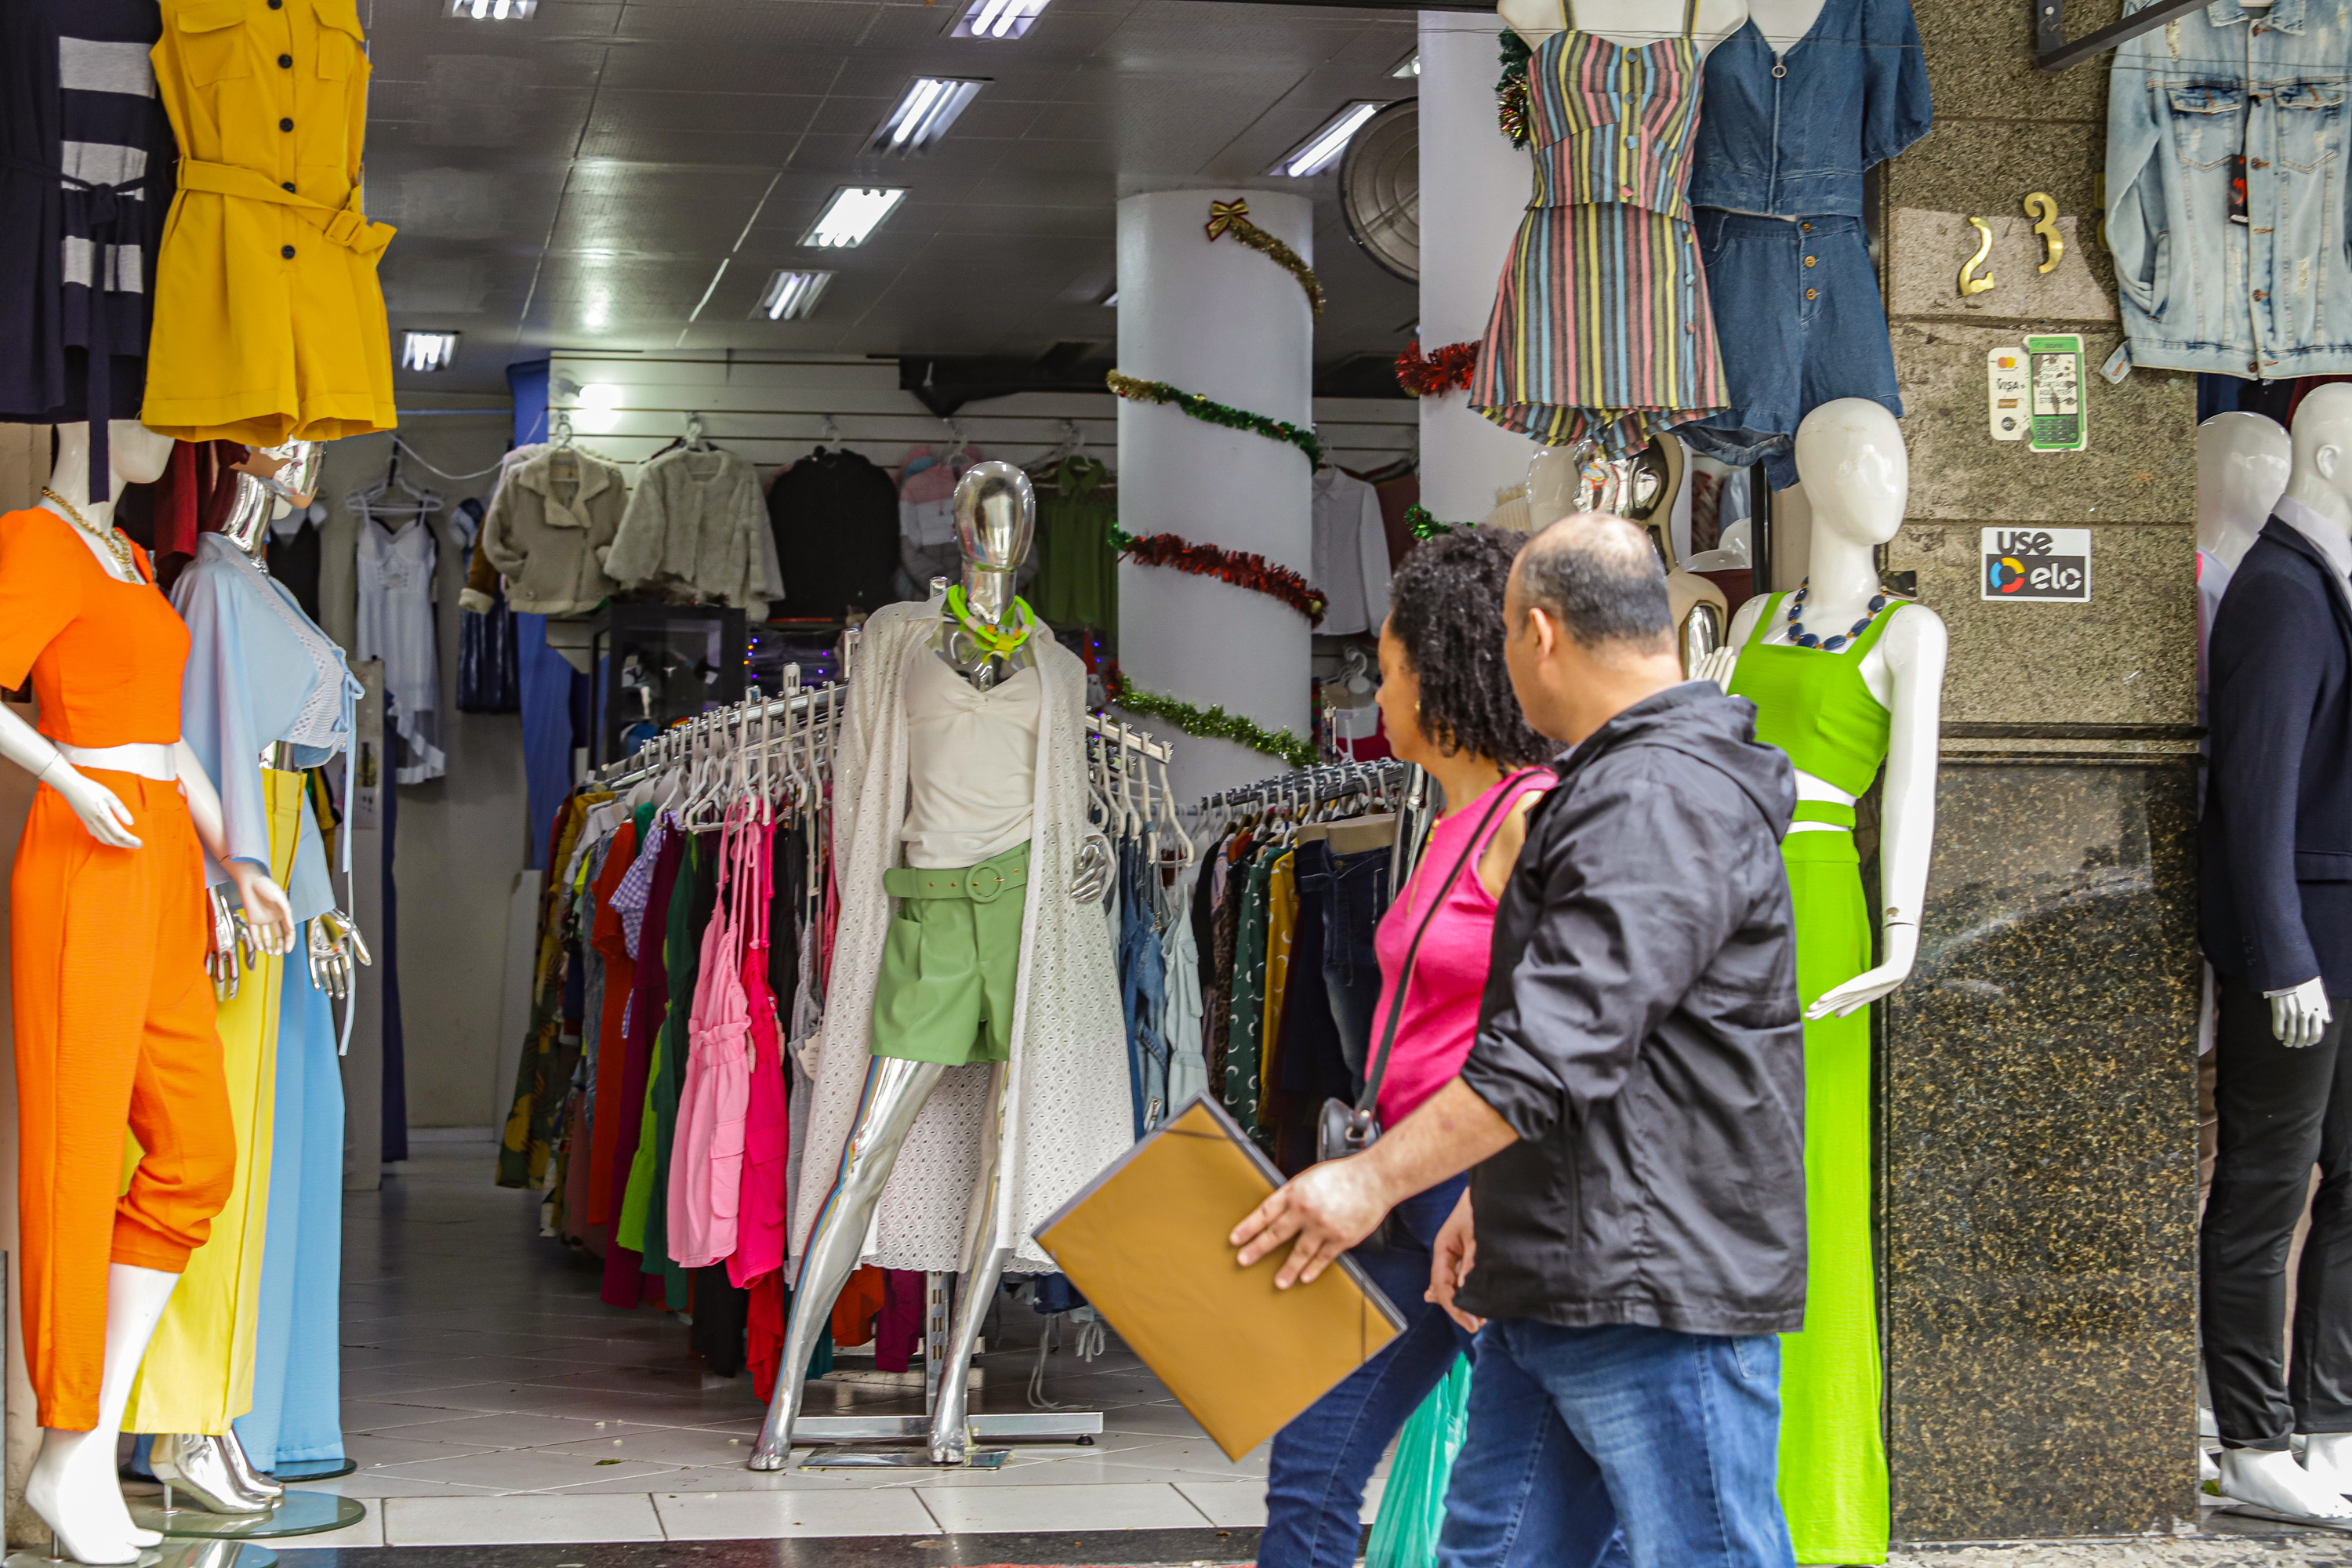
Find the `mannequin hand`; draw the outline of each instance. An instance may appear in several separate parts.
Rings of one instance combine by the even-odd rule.
[[[819,1030],[802,1041],[795,1053],[802,1069],[812,1081],[819,1080],[824,1033]]]
[[[142,848],[143,842],[131,832],[135,821],[128,808],[111,790],[78,771],[61,757],[40,773],[40,780],[63,797],[92,837],[101,843],[116,848]]]
[[[2316,976],[2288,992],[2270,997],[2273,1031],[2275,1037],[2288,1048],[2307,1048],[2317,1045],[2333,1018],[2321,979]]]
[[[354,964],[372,967],[372,956],[352,919],[340,910],[330,910],[309,921],[308,961],[313,985],[334,1001],[342,1001],[350,994],[354,977]]]
[[[240,942],[246,947],[250,961],[258,962],[254,954],[276,956],[291,952],[295,940],[295,924],[287,895],[278,884],[248,861],[230,860],[226,868],[232,884],[236,887],[242,907],[238,913]]]
[[[1688,679],[1711,681],[1727,694],[1738,655],[1738,647],[1726,647],[1704,656],[1688,673]]]
[[[1883,937],[1886,961],[1823,994],[1803,1015],[1807,1020],[1818,1020],[1833,1016],[1844,1017],[1896,989],[1909,975],[1916,954],[1917,931],[1916,925],[1902,924],[1884,927]]]
[[[1101,833],[1090,831],[1079,848],[1073,864],[1071,895],[1074,901],[1081,903],[1099,902],[1108,891],[1114,863],[1108,839]]]
[[[238,992],[241,970],[237,950],[237,924],[234,913],[224,894],[217,889],[209,889],[206,895],[213,918],[205,966],[215,989],[216,1001],[224,1004],[234,999]]]

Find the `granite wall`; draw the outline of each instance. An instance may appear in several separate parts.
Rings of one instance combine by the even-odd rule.
[[[1915,0],[1936,101],[1936,130],[1883,172],[1876,215],[1913,475],[1908,522],[1887,555],[1951,629],[1937,840],[1918,971],[1882,1009],[1883,1255],[1895,1535],[1917,1542],[2158,1532],[2194,1518],[2195,1022],[2193,381],[2149,372],[2087,383],[2088,450],[2046,455],[1989,437],[1985,352],[2035,332],[2080,331],[2094,367],[2118,342],[2110,263],[2096,241],[2108,58],[2050,78],[2033,69],[2028,6]],[[2093,600],[2086,605],[1982,601],[1979,529],[2051,524],[2093,529]],[[2047,276],[2020,202],[2032,190],[2055,197],[2067,252]],[[1962,299],[1956,283],[1978,237],[1970,216],[1993,226],[1993,289]],[[2065,19],[2075,36],[2116,18],[2116,0],[2074,0]]]

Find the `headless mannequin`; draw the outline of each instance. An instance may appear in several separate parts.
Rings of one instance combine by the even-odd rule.
[[[1566,5],[1574,26],[1626,47],[1640,47],[1665,37],[1680,37],[1681,7],[1660,5],[1656,0],[1500,0],[1496,14],[1532,48],[1540,48],[1545,40],[1562,30],[1562,6]],[[1695,31],[1701,58],[1744,25],[1750,13],[1749,0],[1699,0]],[[1809,0],[1816,11],[1822,0]]]
[[[1895,613],[1859,668],[1865,686],[1892,716],[1880,839],[1881,963],[1825,993],[1807,1010],[1807,1017],[1844,1016],[1890,993],[1907,977],[1916,956],[1920,916],[1933,846],[1941,689],[1948,647],[1945,624],[1925,605],[1909,605]],[[1867,399],[1839,399],[1816,409],[1801,423],[1796,437],[1796,462],[1812,492],[1811,585],[1804,618],[1812,628],[1844,628],[1867,616],[1869,600],[1881,592],[1874,551],[1898,532],[1907,499],[1907,458],[1894,416]],[[1727,686],[1738,654],[1770,600],[1759,595],[1740,609],[1726,648],[1704,662],[1695,675]],[[1795,778],[1799,799],[1852,805],[1855,796],[1799,770]],[[1769,644],[1790,640],[1785,618],[1764,637]],[[1828,824],[1797,822],[1790,831],[1837,831]]]
[[[801,1261],[779,1376],[749,1468],[780,1470],[786,1463],[817,1333],[858,1260],[872,1216],[916,1118],[948,1070],[942,1063],[877,1057],[870,1062],[858,1119],[845,1148],[840,1171]],[[1003,1182],[1007,1063],[991,1064],[985,1141],[965,1231],[963,1279],[950,1349],[939,1375],[929,1454],[936,1465],[962,1465],[970,1455],[967,1373],[1011,1250],[989,1242],[1004,1228],[994,1223],[1012,1194]],[[1014,580],[1034,536],[1034,502],[1027,477],[1012,465],[992,460],[975,465],[959,480],[955,499],[957,532],[963,557],[962,600],[975,621],[1010,629],[1014,624]],[[993,654],[944,605],[929,651],[983,693],[1038,660],[1028,643],[1006,654]],[[1099,897],[1105,883],[1089,875],[1091,843],[1080,851],[1074,898]]]
[[[179,1277],[170,1272],[118,1263],[109,1266],[104,1363],[97,1426],[87,1431],[43,1427],[41,1450],[26,1485],[26,1501],[54,1531],[66,1556],[86,1564],[129,1564],[162,1537],[132,1526],[116,1479],[115,1444],[139,1365]],[[0,753],[62,796],[94,838],[116,848],[140,848],[130,812],[112,790],[79,771],[74,761],[180,782],[199,840],[226,866],[247,907],[255,937],[271,953],[290,951],[294,927],[287,897],[260,866],[226,859],[222,809],[214,785],[185,742],[114,747],[97,752],[59,747],[5,705],[0,705]],[[109,426],[110,494],[89,494],[88,426],[58,426],[58,452],[47,488],[55,496],[41,502],[80,538],[107,574],[125,582],[142,580],[124,569],[105,538],[111,533],[116,497],[124,484],[152,482],[168,464],[173,442],[131,421],[114,421]]]
[[[1708,654],[1722,647],[1729,610],[1725,595],[1714,584],[1682,568],[1674,552],[1670,523],[1688,470],[1682,444],[1666,436],[1654,440],[1645,451],[1627,458],[1601,458],[1585,447],[1542,447],[1531,460],[1526,489],[1529,520],[1535,531],[1559,519],[1584,510],[1608,511],[1644,525],[1664,568],[1677,647],[1687,658],[1691,649]]]

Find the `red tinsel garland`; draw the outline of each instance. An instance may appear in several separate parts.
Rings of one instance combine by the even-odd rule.
[[[1270,563],[1258,553],[1232,552],[1188,541],[1169,532],[1138,538],[1119,531],[1113,537],[1122,552],[1141,564],[1165,567],[1198,575],[1212,576],[1279,600],[1300,611],[1314,626],[1322,621],[1328,601],[1294,571]]]
[[[1395,361],[1395,373],[1402,387],[1414,396],[1441,395],[1452,390],[1469,390],[1480,345],[1473,341],[1444,345],[1424,358],[1417,344],[1408,347]]]

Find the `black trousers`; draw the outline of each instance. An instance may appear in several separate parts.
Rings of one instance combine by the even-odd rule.
[[[2352,1432],[2352,1047],[2345,1037],[2352,999],[2329,997],[2334,1020],[2314,1047],[2288,1048],[2273,1037],[2269,1002],[2258,989],[2224,976],[2219,979],[2216,1054],[2217,1163],[2200,1234],[2201,1324],[2204,1357],[2220,1434],[2226,1447],[2285,1450],[2292,1433]],[[2298,1273],[2291,1379],[2284,1352],[2285,1265],[2315,1163],[2322,1174]]]

